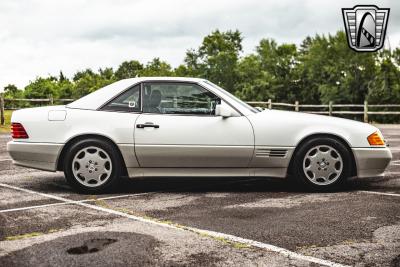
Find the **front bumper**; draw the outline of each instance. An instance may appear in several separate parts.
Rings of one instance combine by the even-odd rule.
[[[357,170],[357,177],[362,178],[383,176],[384,172],[386,168],[389,164],[392,158],[392,154],[389,148],[386,147],[382,148],[353,148],[353,153],[355,158]]]
[[[32,168],[43,170],[52,171],[56,171],[57,167],[57,160],[63,146],[63,144],[43,143],[33,143],[17,141],[11,141],[7,143],[7,150],[13,160],[13,163],[17,165]]]

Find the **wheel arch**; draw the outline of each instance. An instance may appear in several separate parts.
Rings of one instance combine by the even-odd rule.
[[[102,140],[112,145],[117,152],[121,160],[122,173],[123,177],[128,175],[126,165],[123,157],[121,152],[119,148],[113,140],[103,135],[95,134],[82,134],[80,135],[74,136],[74,137],[67,141],[65,145],[63,147],[58,158],[56,168],[57,166],[57,171],[63,171],[63,164],[66,154],[66,153],[71,146],[77,142],[83,140],[91,138],[94,138]]]
[[[324,133],[314,133],[316,134],[311,134],[306,136],[302,138],[298,144],[296,146],[292,154],[289,164],[287,172],[288,175],[290,171],[291,170],[294,158],[298,150],[304,143],[311,139],[318,138],[327,137],[335,139],[341,143],[348,149],[351,159],[351,176],[357,176],[357,167],[353,151],[352,151],[351,147],[347,141],[342,137],[334,134]]]

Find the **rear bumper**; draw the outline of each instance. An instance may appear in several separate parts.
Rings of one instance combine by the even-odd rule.
[[[387,148],[353,148],[353,151],[356,163],[357,169],[357,175],[359,178],[374,177],[383,176],[384,172],[386,168],[389,164],[392,158],[392,155],[390,149],[386,147]]]
[[[43,143],[34,143],[14,141],[7,142],[7,150],[13,160],[13,163],[17,165],[32,168],[43,170],[52,171],[56,171],[57,167],[57,160],[63,146],[63,144]]]

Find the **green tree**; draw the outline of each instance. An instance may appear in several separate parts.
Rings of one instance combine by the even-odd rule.
[[[22,92],[22,90],[19,90],[17,86],[13,84],[8,84],[8,85],[4,87],[4,93],[6,98],[12,98],[20,96]]]
[[[339,31],[334,36],[330,35],[328,37],[317,35],[316,37],[308,39],[306,44],[303,45],[303,50],[299,59],[301,64],[301,82],[304,86],[303,90],[309,90],[312,92],[318,91],[321,102],[327,103],[331,100],[337,103],[363,103],[368,91],[368,84],[374,79],[376,71],[374,53],[359,53],[352,50],[348,47],[345,32]]]
[[[379,58],[377,64],[377,74],[375,79],[369,84],[368,99],[369,102],[375,104],[385,103],[386,104],[398,104],[400,99],[400,71],[393,59],[395,54],[390,51],[386,50],[379,53]]]
[[[99,74],[102,79],[105,80],[114,81],[114,72],[112,68],[103,68],[105,69],[100,68],[99,70]]]
[[[152,61],[148,62],[144,68],[139,72],[140,76],[146,77],[163,76],[172,76],[173,74],[172,67],[167,63],[168,62],[162,61],[158,58],[154,58]]]
[[[192,72],[186,65],[182,64],[175,68],[173,72],[173,76],[182,77],[197,77]]]
[[[299,100],[299,88],[297,82],[299,78],[296,71],[297,65],[297,47],[293,44],[287,44],[277,45],[274,40],[266,39],[262,39],[256,50],[260,59],[262,71],[268,73],[271,85],[270,89],[276,101],[281,101],[285,100],[289,102],[294,102],[295,100]]]
[[[262,39],[256,49],[257,53],[245,57],[240,60],[238,66],[238,73],[237,94],[244,99],[251,100],[265,101],[270,98],[276,101],[284,101],[293,102],[298,99],[300,89],[298,83],[299,75],[296,70],[297,66],[297,50],[295,45],[291,44],[286,44],[278,45],[273,39]]]
[[[80,79],[85,76],[93,76],[96,74],[89,68],[86,69],[82,71],[78,71],[74,74],[73,79],[74,82],[76,82]]]
[[[239,53],[243,50],[241,45],[242,39],[241,34],[238,30],[234,31],[221,32],[217,30],[204,38],[200,47],[196,50],[188,50],[185,59],[189,73],[191,73],[195,76],[202,77],[210,80],[230,91],[234,91],[235,85],[237,81],[237,65],[239,57]]]
[[[125,61],[119,65],[118,69],[116,70],[115,75],[116,79],[119,80],[129,78],[133,78],[139,75],[140,71],[144,70],[143,69],[143,65],[138,61],[134,60],[130,61]]]
[[[34,99],[37,98],[48,98],[49,95],[56,97],[58,96],[57,83],[57,78],[53,77],[44,78],[40,77],[36,78],[33,82],[31,82],[25,87],[24,92],[25,97]]]
[[[269,99],[269,98],[274,99],[275,97],[272,90],[273,85],[275,82],[274,78],[271,74],[267,72],[262,70],[262,65],[259,57],[255,54],[251,54],[243,58],[239,61],[237,69],[238,81],[236,85],[236,90],[235,94],[239,96],[241,99],[249,101],[265,101]]]

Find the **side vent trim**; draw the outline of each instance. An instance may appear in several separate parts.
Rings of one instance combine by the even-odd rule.
[[[279,158],[285,158],[287,154],[288,150],[286,149],[279,149],[261,148],[257,148],[255,153],[256,157],[260,157]]]

